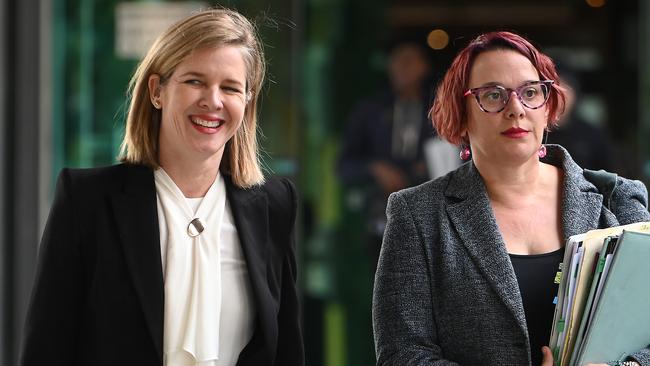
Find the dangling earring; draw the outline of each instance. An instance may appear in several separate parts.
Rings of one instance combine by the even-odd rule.
[[[537,154],[540,159],[545,157],[547,154],[547,150],[545,144],[546,144],[547,136],[547,129],[545,129],[544,132],[544,140],[540,147],[539,146]]]
[[[469,147],[470,146],[464,145],[466,146],[461,147],[460,155],[460,159],[464,161],[466,161],[470,159],[471,157],[471,151]]]

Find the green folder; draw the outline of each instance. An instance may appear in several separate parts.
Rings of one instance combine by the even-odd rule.
[[[607,362],[618,360],[647,346],[650,342],[650,235],[631,231],[624,231],[619,240],[613,254],[611,265],[603,286],[600,296],[595,302],[593,318],[585,332],[577,359],[576,364]]]
[[[618,237],[610,237],[605,238],[601,249],[598,253],[598,257],[591,283],[591,288],[588,295],[575,344],[575,349],[572,355],[569,365],[576,365],[576,362],[579,352],[576,350],[584,348],[584,336],[593,317],[591,315],[595,309],[598,297],[596,297],[598,287],[601,282],[604,282],[604,277],[602,277],[607,255],[609,248],[614,246],[618,239]]]

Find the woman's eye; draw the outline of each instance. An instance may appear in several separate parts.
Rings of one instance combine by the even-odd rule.
[[[493,91],[488,91],[484,94],[484,98],[486,98],[494,101],[499,100],[502,98],[502,94],[497,90],[491,90]]]
[[[196,79],[190,79],[183,82],[186,84],[191,85],[201,85],[201,81]]]
[[[230,93],[234,93],[238,94],[242,92],[239,88],[234,87],[230,87],[226,86],[227,87],[222,88],[226,91]]]
[[[529,99],[533,98],[538,94],[538,90],[534,87],[530,87],[530,88],[525,89],[522,94],[523,97]]]

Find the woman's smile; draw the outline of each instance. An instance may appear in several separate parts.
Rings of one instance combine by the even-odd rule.
[[[197,130],[202,133],[209,134],[213,134],[219,131],[221,126],[225,123],[224,119],[218,117],[201,115],[200,116],[191,116],[190,119],[193,127]]]

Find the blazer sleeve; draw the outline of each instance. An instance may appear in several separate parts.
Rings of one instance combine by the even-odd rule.
[[[650,214],[648,211],[648,192],[646,186],[641,182],[637,180],[631,180],[619,177],[616,188],[613,193],[610,207],[612,211],[621,225],[644,221],[650,221]]]
[[[63,170],[59,176],[54,200],[41,242],[37,269],[25,325],[19,364],[23,366],[42,365],[73,365],[77,349],[80,306],[82,298],[81,283],[83,276],[81,265],[81,255],[75,224],[76,220],[72,200],[72,189],[68,170]]]
[[[649,346],[645,348],[630,355],[628,359],[633,360],[637,362],[642,366],[650,366],[650,344]]]
[[[295,254],[295,225],[297,213],[297,198],[295,188],[289,180],[283,178],[283,182],[288,192],[288,198],[291,203],[291,209],[288,219],[287,237],[289,242],[283,259],[282,270],[281,292],[280,305],[278,319],[279,334],[275,364],[279,366],[303,366],[305,362],[304,359],[304,348],[300,320],[301,318],[299,300],[296,286],[297,268]]]
[[[377,361],[377,365],[440,365],[458,365],[442,358],[442,349],[437,343],[437,332],[432,307],[431,281],[425,255],[425,246],[417,230],[412,213],[404,199],[398,193],[390,195],[387,210],[387,222],[374,285],[372,313]]]

